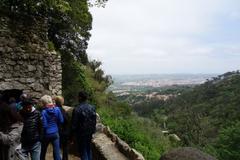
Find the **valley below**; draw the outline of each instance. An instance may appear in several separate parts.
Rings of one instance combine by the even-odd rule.
[[[157,75],[113,75],[114,84],[109,87],[109,90],[113,92],[119,100],[128,102],[130,105],[135,104],[155,99],[156,100],[165,101],[176,96],[181,95],[182,92],[190,89],[197,85],[202,84],[208,80],[212,79],[217,74],[161,74]]]
[[[240,122],[239,98],[240,75],[239,70],[218,75],[201,74],[197,75],[153,75],[113,76],[114,84],[109,89],[119,102],[118,107],[114,108],[115,112],[114,115],[119,117],[118,121],[110,123],[115,124],[127,125],[125,127],[130,127],[128,131],[124,131],[118,128],[114,131],[128,139],[127,141],[143,153],[146,159],[155,159],[159,153],[161,155],[165,152],[178,147],[191,147],[196,148],[220,160],[231,160],[240,158],[239,150],[240,134],[239,126]],[[139,137],[139,133],[143,143],[139,146],[138,141]],[[150,153],[146,148],[152,148]],[[164,150],[159,150],[160,146]],[[122,119],[124,116],[125,120]],[[126,114],[128,115],[126,119]]]

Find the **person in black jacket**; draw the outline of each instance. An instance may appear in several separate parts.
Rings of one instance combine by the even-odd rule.
[[[41,142],[40,142],[42,135],[42,126],[41,113],[34,108],[33,103],[31,99],[27,99],[22,102],[22,106],[23,108],[20,112],[23,118],[23,128],[21,136],[22,150],[23,153],[27,158],[29,153],[30,155],[32,160],[40,160],[41,146]]]
[[[86,92],[84,91],[80,91],[79,94],[78,99],[79,97],[79,105],[73,110],[72,117],[72,129],[71,134],[76,137],[74,138],[76,139],[81,160],[92,160],[92,156],[91,145],[92,136],[95,132],[96,128],[96,114],[95,107],[87,103],[87,99],[88,97]]]
[[[69,117],[67,113],[64,109],[63,106],[64,102],[64,98],[61,96],[56,96],[55,98],[54,96],[55,104],[58,108],[59,107],[60,110],[62,114],[64,121],[63,123],[59,125],[60,144],[62,149],[62,160],[68,160],[68,146],[69,130]]]

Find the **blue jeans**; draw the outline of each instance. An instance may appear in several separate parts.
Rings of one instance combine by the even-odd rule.
[[[82,137],[78,139],[78,137],[76,137],[78,140],[78,149],[80,156],[81,160],[92,160],[92,156],[91,145],[92,136],[85,136],[87,137]]]
[[[41,147],[41,143],[40,142],[36,142],[35,144],[31,146],[25,147],[22,148],[22,152],[26,158],[27,156],[28,158],[28,156],[30,152],[31,160],[40,160]]]
[[[53,148],[53,154],[54,160],[61,160],[60,145],[59,135],[58,133],[54,133],[54,134],[45,135],[42,143],[41,158],[41,160],[45,160],[46,152],[47,152],[47,148],[50,142],[52,144]]]

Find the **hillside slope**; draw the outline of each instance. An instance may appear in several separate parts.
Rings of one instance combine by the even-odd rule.
[[[180,136],[184,145],[189,146],[196,146],[216,155],[223,160],[222,155],[225,150],[227,155],[224,159],[236,159],[240,154],[238,144],[240,144],[240,136],[235,133],[239,133],[239,129],[236,124],[238,124],[240,120],[240,75],[238,71],[236,72],[230,72],[209,80],[205,83],[196,87],[192,90],[184,93],[176,98],[168,101],[164,106],[164,107],[158,110],[159,115],[167,115],[167,128],[172,132]]]

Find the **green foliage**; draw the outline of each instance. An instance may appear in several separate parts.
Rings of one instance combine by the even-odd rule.
[[[2,11],[7,15],[16,15],[24,17],[27,16],[32,18],[25,18],[29,21],[37,19],[41,17],[41,19],[45,19],[48,25],[48,47],[50,51],[55,50],[60,53],[62,57],[63,79],[63,95],[65,96],[67,104],[72,105],[77,102],[76,96],[79,90],[82,89],[87,90],[91,96],[91,100],[96,103],[97,100],[96,95],[101,96],[101,93],[111,84],[111,78],[108,76],[104,76],[104,72],[98,66],[98,70],[91,71],[88,66],[89,62],[86,52],[88,44],[87,42],[91,36],[89,31],[92,29],[92,17],[89,11],[89,4],[99,5],[103,5],[108,1],[104,0],[89,1],[87,0],[2,0],[0,3],[0,10]]]
[[[104,71],[100,68],[102,64],[102,62],[95,60],[93,60],[89,62],[88,65],[91,69],[94,74],[93,75],[94,79],[100,83],[104,82],[103,83],[107,85],[105,86],[104,90],[108,88],[106,87],[108,87],[113,83],[112,78],[111,76],[107,75],[105,77],[105,75]]]
[[[91,60],[93,61],[89,62],[89,65],[91,69],[95,72],[102,64],[102,62],[95,60]]]
[[[92,91],[92,89],[89,85],[88,81],[86,81],[86,75],[84,70],[84,66],[82,65],[71,56],[66,54],[62,54],[62,65],[63,73],[64,73],[62,78],[63,94],[66,100],[66,104],[70,104],[71,105],[76,104],[78,103],[77,98],[78,92],[81,90],[86,90],[90,95]]]
[[[34,15],[44,15],[48,14],[50,10],[55,10],[65,13],[72,11],[72,6],[70,6],[70,3],[76,0],[1,0],[0,3],[0,8],[5,10],[8,11],[19,13],[22,13]],[[87,2],[85,3],[89,6],[95,6],[104,7],[106,3],[108,0],[86,0],[81,2]]]
[[[72,13],[71,11],[70,16],[72,19],[73,25],[74,23],[75,30],[79,32],[81,36],[87,39],[88,40],[90,36],[89,30],[91,30],[92,26],[92,17],[89,11],[88,5],[86,0],[85,1],[73,0],[69,0],[70,5],[72,9]],[[75,26],[76,24],[76,28]]]
[[[87,42],[90,37],[90,31],[92,27],[92,17],[89,11],[88,0],[35,0],[4,0],[0,2],[0,10],[8,15],[12,15],[27,16],[36,18],[40,17],[46,19],[48,24],[48,36],[49,40],[53,42],[56,50],[65,54],[73,55],[82,63],[86,65],[88,63],[88,59],[86,53],[88,43]]]
[[[127,104],[123,103],[115,103],[105,107],[100,107],[98,110],[103,122],[111,128],[119,137],[125,141],[132,147],[142,153],[144,157],[148,160],[154,160],[159,159],[160,155],[161,155],[166,151],[173,147],[172,143],[169,141],[168,137],[163,136],[160,128],[154,123],[148,119],[142,118],[132,114],[131,109]]]
[[[133,109],[141,116],[145,117],[149,117],[154,111],[154,110],[158,109],[163,106],[164,102],[164,101],[156,99],[153,99],[151,100],[140,103],[137,103],[133,105]]]
[[[72,9],[67,1],[61,0],[57,0],[59,1],[55,1],[55,4],[51,6],[55,6],[57,10],[58,10],[63,13],[71,12],[72,10]]]
[[[47,19],[48,27],[48,37],[49,41],[48,46],[50,50],[54,49],[60,53],[62,57],[62,63],[63,75],[62,79],[63,93],[67,104],[72,106],[77,103],[77,95],[80,90],[85,89],[90,95],[90,100],[97,105],[104,122],[111,127],[113,131],[117,133],[121,138],[125,140],[133,147],[142,152],[146,159],[153,160],[158,159],[163,152],[171,148],[171,144],[167,137],[164,137],[156,124],[152,123],[148,120],[139,118],[135,115],[132,115],[132,110],[126,103],[116,103],[113,95],[104,92],[108,86],[113,82],[110,76],[105,76],[103,70],[99,68],[99,65],[95,65],[95,68],[91,68],[86,51],[88,44],[87,42],[91,36],[89,31],[92,29],[92,17],[89,11],[89,3],[96,5],[104,5],[107,0],[97,0],[93,2],[85,0],[45,0],[41,1],[35,0],[2,0],[0,3],[0,9],[9,14],[28,15],[36,18],[39,17]],[[106,107],[101,107],[105,105]]]
[[[240,103],[239,98],[240,100],[240,75],[238,71],[236,72],[229,72],[207,81],[207,82],[194,88],[190,88],[180,91],[181,94],[175,98],[171,98],[166,102],[162,102],[158,100],[151,99],[141,103],[136,103],[133,106],[134,110],[140,115],[150,118],[157,123],[160,127],[170,131],[170,133],[175,133],[180,137],[182,145],[187,146],[193,146],[199,148],[220,159],[239,159],[240,150],[239,147],[239,128],[240,112],[239,107]],[[173,90],[164,90],[165,94],[180,93]],[[137,100],[141,97],[130,97]],[[232,126],[232,122],[235,122],[239,122]],[[128,98],[120,97],[124,99]]]
[[[121,95],[117,95],[118,99],[122,101],[126,101],[127,102],[135,108],[136,108],[135,111],[140,112],[138,111],[142,112],[141,111],[140,107],[145,108],[151,107],[150,108],[148,113],[143,113],[147,116],[151,116],[150,115],[156,106],[157,107],[162,106],[162,102],[156,97],[159,95],[176,96],[179,95],[184,92],[187,91],[191,90],[193,87],[192,85],[188,86],[175,85],[173,86],[160,87],[140,86],[135,86],[137,87],[132,86],[126,90],[130,90],[125,93],[129,93],[127,94]],[[117,86],[119,85],[114,84],[114,87],[116,87],[121,90],[122,86]],[[152,95],[152,97],[150,98],[146,96],[148,95]],[[148,103],[148,106],[146,106],[146,103]]]
[[[88,1],[89,3],[88,2],[89,6],[92,6],[90,7],[94,6],[101,7],[105,7],[106,3],[108,0],[90,0]]]
[[[50,41],[48,43],[48,49],[51,51],[55,50],[54,43]]]
[[[238,159],[240,158],[229,158],[232,156],[239,156],[239,147],[237,150],[233,149],[239,142],[239,137],[234,134],[240,132],[235,128],[238,125],[224,129],[228,126],[232,126],[232,122],[240,121],[240,112],[239,108],[240,102],[240,75],[238,71],[236,72],[230,72],[212,79],[201,85],[197,86],[192,90],[184,92],[175,99],[171,99],[160,108],[155,111],[152,117],[157,123],[163,123],[161,117],[167,116],[166,126],[172,133],[176,133],[181,139],[184,145],[189,146],[194,146],[203,149],[214,156],[218,155],[220,159]]]
[[[216,142],[217,143],[213,146],[215,147],[218,154],[218,158],[221,160],[235,160],[240,159],[240,121],[237,122],[230,126],[221,130]]]

